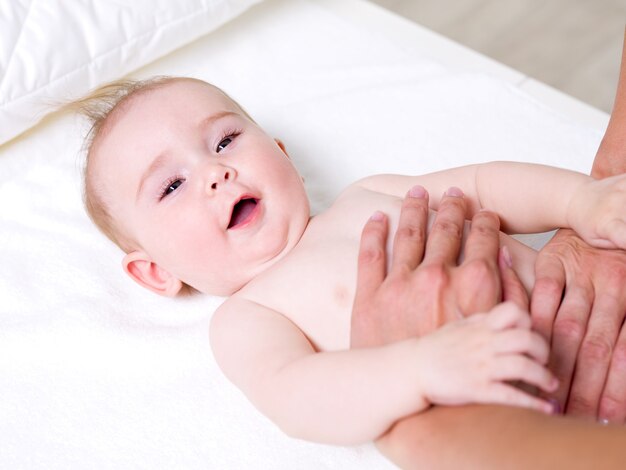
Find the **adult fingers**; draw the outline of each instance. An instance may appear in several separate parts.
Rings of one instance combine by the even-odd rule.
[[[626,421],[626,328],[622,326],[616,346],[611,359],[609,374],[600,401],[598,412],[598,417],[602,420],[606,420],[610,422],[623,423]]]
[[[587,287],[573,284],[569,289],[562,303],[553,326],[551,346],[551,356],[548,364],[559,380],[561,387],[555,392],[554,397],[559,401],[561,408],[565,409],[565,403],[570,387],[576,361],[580,345],[584,336],[593,298],[593,292]]]
[[[403,202],[398,227],[395,235],[392,258],[391,270],[402,268],[413,271],[418,265],[422,259],[426,237],[428,218],[428,194],[422,186],[415,186],[408,193]]]
[[[372,309],[376,295],[386,276],[386,242],[388,231],[388,222],[386,216],[380,212],[375,212],[364,226],[361,237],[358,260],[357,283],[351,319],[351,326],[350,335],[351,347],[364,347],[380,343],[380,328],[373,328],[377,321],[373,314],[378,313],[377,309]]]
[[[464,257],[465,261],[471,261],[476,259],[489,261],[495,263],[497,258],[499,246],[499,237],[500,221],[496,213],[490,211],[482,210],[472,218],[469,234],[464,249]]]
[[[513,268],[513,264],[512,259],[507,247],[503,246],[500,251],[498,262],[500,272],[502,288],[502,300],[512,302],[524,310],[529,310],[529,298],[527,293],[519,278]]]
[[[355,296],[355,302],[372,294],[381,285],[385,278],[386,274],[386,243],[388,232],[388,224],[387,217],[382,213],[377,211],[372,215],[363,228],[360,243],[358,259],[357,284]]]
[[[541,251],[538,256],[535,265],[535,276],[536,278],[531,297],[530,308],[533,324],[533,328],[541,334],[550,342],[554,321],[561,302],[565,284],[565,271],[560,259],[547,252]]]
[[[587,329],[578,354],[575,372],[568,401],[568,413],[579,416],[596,417],[600,400],[606,381],[614,350],[623,321],[625,305],[617,296],[596,292]],[[615,366],[619,369],[618,361]],[[622,396],[626,389],[622,389]],[[626,396],[620,400],[626,400]]]
[[[466,202],[460,189],[456,188],[450,188],[443,197],[441,201],[426,244],[426,252],[424,258],[424,264],[440,264],[449,265],[455,263],[459,253],[464,227],[466,212]]]
[[[473,217],[468,237],[464,247],[464,259],[458,270],[461,281],[457,294],[460,309],[466,314],[490,309],[500,300],[501,294],[500,278],[497,267],[497,263],[499,243],[499,219],[495,213],[482,210]]]

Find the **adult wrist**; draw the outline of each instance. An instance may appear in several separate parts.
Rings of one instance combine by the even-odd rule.
[[[608,129],[598,149],[590,175],[596,179],[601,179],[626,172],[626,130],[622,131],[623,135],[617,134]]]

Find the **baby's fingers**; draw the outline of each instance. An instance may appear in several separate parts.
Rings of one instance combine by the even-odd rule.
[[[487,324],[494,330],[502,330],[515,327],[522,328],[530,328],[531,324],[530,313],[520,308],[512,302],[504,302],[493,308],[487,315]]]
[[[534,359],[541,364],[547,364],[549,356],[549,347],[547,342],[539,334],[527,329],[522,329],[516,328],[498,332],[494,340],[494,351],[498,354],[526,354]]]
[[[492,383],[489,387],[486,393],[481,396],[481,402],[488,403],[498,404],[528,408],[548,414],[554,413],[554,408],[553,404],[545,400],[535,397],[512,386],[502,383]]]
[[[530,358],[522,355],[510,355],[499,358],[497,365],[491,376],[491,380],[506,381],[511,381],[520,380],[528,384],[536,386],[548,393],[553,392],[558,388],[558,381],[549,369]]]

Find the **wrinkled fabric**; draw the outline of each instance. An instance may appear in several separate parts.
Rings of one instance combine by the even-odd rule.
[[[132,71],[217,28],[261,0],[72,0],[10,0],[0,2],[0,144],[4,143],[32,126],[63,103],[81,96],[89,90]]]

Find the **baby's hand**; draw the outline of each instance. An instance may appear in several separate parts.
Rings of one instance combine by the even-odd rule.
[[[600,180],[593,180],[580,186],[568,205],[567,218],[568,224],[589,244],[598,248],[617,248],[626,249],[626,174],[622,174]]]
[[[469,403],[492,403],[527,407],[547,413],[553,413],[553,406],[548,402],[533,396],[505,382],[520,380],[549,392],[555,391],[558,386],[557,380],[545,366],[550,350],[543,338],[530,330],[530,315],[509,302],[497,306],[486,314],[476,314],[462,320],[448,324],[436,331],[419,339],[418,368],[421,377],[423,395],[431,403],[443,405],[457,405]]]

